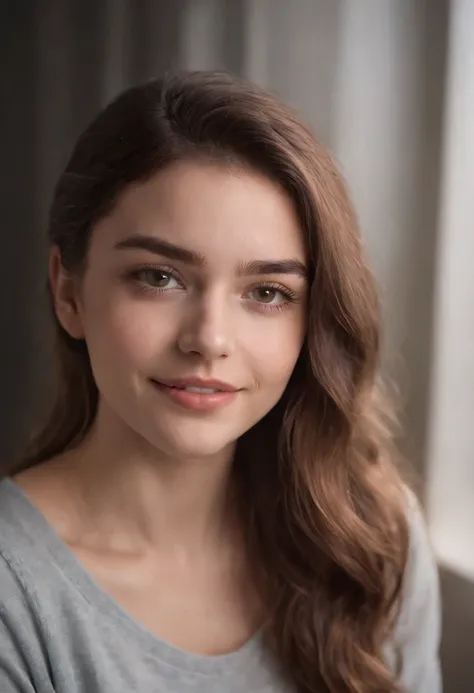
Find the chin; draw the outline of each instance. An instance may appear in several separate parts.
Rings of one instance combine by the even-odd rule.
[[[123,412],[121,418],[129,429],[133,430],[150,446],[167,457],[177,459],[202,459],[231,454],[238,439],[254,426],[268,412],[268,405],[252,408],[233,407],[208,414],[199,414],[162,407],[159,412],[147,406]]]
[[[165,427],[162,425],[150,426],[147,431],[141,431],[141,433],[152,447],[171,458],[180,459],[196,459],[211,458],[225,454],[231,454],[235,443],[242,433],[234,428],[210,421],[187,421],[180,425],[172,424]]]
[[[231,454],[236,441],[227,439],[225,440],[210,437],[205,440],[201,440],[194,438],[182,437],[178,440],[165,436],[155,436],[153,442],[154,447],[168,456],[177,459],[209,459],[224,456]]]

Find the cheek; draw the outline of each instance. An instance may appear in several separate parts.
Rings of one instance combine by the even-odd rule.
[[[289,320],[286,322],[282,320],[278,325],[274,324],[267,330],[255,331],[251,341],[247,347],[254,365],[256,377],[261,387],[272,386],[278,388],[285,387],[294,369],[304,341],[304,330],[302,326],[302,321]],[[274,321],[277,323],[278,317]]]
[[[167,319],[162,310],[158,310],[156,303],[144,301],[135,301],[125,297],[115,297],[114,300],[104,300],[94,303],[91,308],[85,311],[84,320],[86,338],[92,358],[100,359],[107,365],[127,364],[146,367],[148,363],[156,362],[157,356],[174,342],[175,338],[173,320]]]

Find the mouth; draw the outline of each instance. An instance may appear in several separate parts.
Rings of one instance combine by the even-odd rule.
[[[169,380],[151,380],[152,384],[161,392],[167,395],[177,404],[184,408],[199,411],[212,411],[226,406],[234,400],[240,390],[227,383],[221,381],[190,378],[191,379]]]
[[[174,379],[172,380],[165,379],[155,380],[158,384],[171,388],[204,394],[212,394],[218,392],[237,392],[239,388],[237,388],[227,382],[211,379],[207,380],[199,378],[191,378]]]
[[[192,386],[186,386],[182,387],[174,386],[168,386],[175,389],[179,389],[188,392],[192,392],[202,394],[212,394],[218,392],[222,392],[222,390],[211,388],[203,388]]]

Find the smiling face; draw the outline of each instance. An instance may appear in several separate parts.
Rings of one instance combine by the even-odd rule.
[[[206,457],[226,449],[270,411],[284,392],[304,341],[307,293],[306,262],[303,238],[292,203],[278,186],[256,173],[213,165],[186,162],[174,165],[142,184],[130,187],[119,199],[112,213],[95,226],[80,290],[71,295],[70,281],[52,261],[52,286],[59,320],[71,335],[85,338],[100,397],[100,405],[119,426],[130,429],[166,455],[177,457]]]

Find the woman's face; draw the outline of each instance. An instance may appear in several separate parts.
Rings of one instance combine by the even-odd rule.
[[[224,450],[268,413],[282,396],[300,352],[304,339],[307,295],[306,260],[302,234],[292,204],[281,189],[259,174],[210,164],[179,163],[124,192],[111,214],[96,226],[91,242],[86,272],[74,301],[73,317],[64,318],[61,307],[61,281],[56,282],[57,314],[68,330],[85,337],[102,404],[120,425],[125,425],[162,452],[173,457],[206,457]]]

